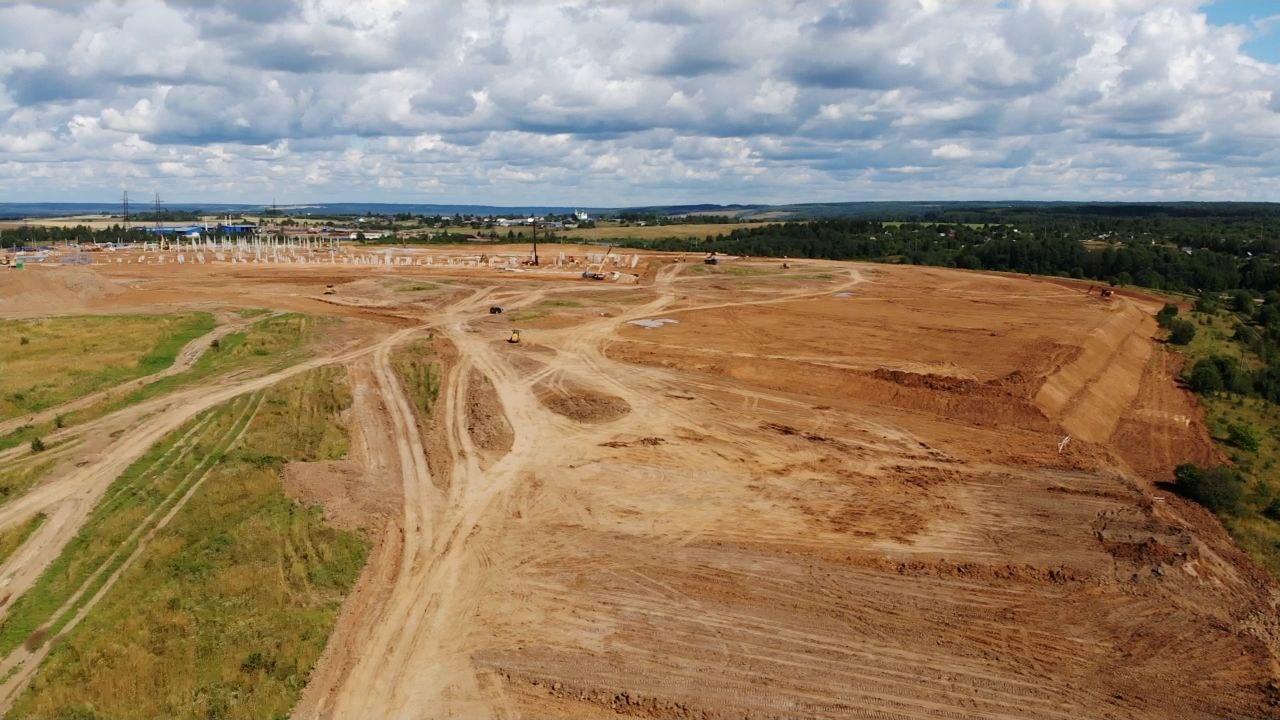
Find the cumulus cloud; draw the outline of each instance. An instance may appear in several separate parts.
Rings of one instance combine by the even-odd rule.
[[[372,200],[434,202],[633,204],[653,202],[841,200],[875,198],[1193,198],[1274,199],[1280,192],[1280,68],[1246,54],[1251,28],[1213,25],[1197,0],[997,0],[852,3],[827,0],[745,5],[717,2],[450,2],[293,0],[90,3],[9,3],[0,12],[0,200],[113,199],[123,186],[176,199],[242,201]]]

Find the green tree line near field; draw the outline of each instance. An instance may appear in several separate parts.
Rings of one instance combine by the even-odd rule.
[[[873,260],[985,270],[1007,271],[1080,278],[1183,292],[1221,292],[1241,288],[1260,293],[1280,287],[1280,237],[1259,236],[1259,223],[1227,220],[1220,224],[1203,218],[1155,225],[1120,219],[1109,223],[1055,222],[1046,217],[1034,223],[973,225],[948,222],[887,224],[871,220],[825,220],[768,225],[739,229],[701,239],[626,240],[624,244],[659,250],[835,260]]]

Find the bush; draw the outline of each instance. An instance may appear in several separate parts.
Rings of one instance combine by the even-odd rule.
[[[1179,310],[1176,304],[1169,303],[1163,306],[1163,308],[1157,313],[1156,318],[1161,327],[1168,329],[1170,324],[1178,315]]]
[[[1195,310],[1202,313],[1211,314],[1216,313],[1219,308],[1219,304],[1217,299],[1208,294],[1203,294],[1197,298],[1195,305]]]
[[[33,438],[30,442],[30,448],[32,452],[42,452],[47,449],[45,444],[41,438]]]
[[[1241,323],[1234,331],[1232,339],[1238,343],[1248,347],[1252,347],[1259,340],[1259,336],[1256,330],[1249,326]]]
[[[1238,448],[1251,452],[1255,452],[1259,449],[1260,438],[1257,432],[1253,427],[1243,424],[1232,424],[1227,427],[1228,437],[1228,443]]]
[[[1223,380],[1217,365],[1211,359],[1205,358],[1196,362],[1189,377],[1188,383],[1193,391],[1200,394],[1208,394],[1221,391],[1223,387]]]
[[[1225,390],[1242,395],[1247,395],[1254,391],[1254,379],[1235,357],[1221,355],[1215,355],[1198,360],[1192,369],[1188,381],[1194,391],[1204,394]]]
[[[1232,305],[1232,309],[1240,313],[1251,316],[1256,308],[1252,295],[1247,290],[1239,289],[1232,293],[1231,299]]]
[[[1191,464],[1181,464],[1175,470],[1175,487],[1180,494],[1203,505],[1216,513],[1232,515],[1238,515],[1243,508],[1244,481],[1239,471],[1232,467],[1220,465],[1210,468],[1204,468]]]
[[[29,344],[29,338],[25,336],[20,336],[19,340],[19,344],[24,346]]]
[[[1256,372],[1253,379],[1254,391],[1260,396],[1274,403],[1280,403],[1280,365],[1273,364]]]
[[[1178,319],[1174,319],[1169,322],[1170,335],[1169,340],[1172,344],[1185,345],[1189,343],[1194,339],[1196,332],[1195,326],[1189,321]]]

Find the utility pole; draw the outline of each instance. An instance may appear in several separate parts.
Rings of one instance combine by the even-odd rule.
[[[163,234],[160,230],[160,197],[157,191],[154,196],[154,223],[157,239],[157,247],[164,250],[166,247]]]
[[[533,254],[532,261],[532,266],[539,266],[539,261],[537,251],[537,229],[538,223],[535,218],[532,225]]]
[[[124,190],[122,199],[123,215],[123,220],[125,233],[127,236],[129,229],[129,199],[127,190]]]

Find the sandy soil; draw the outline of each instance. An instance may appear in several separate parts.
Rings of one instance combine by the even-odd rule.
[[[341,335],[302,364],[263,378],[224,378],[69,430],[60,470],[28,494],[0,507],[0,529],[44,510],[51,518],[0,570],[6,593],[25,589],[71,537],[110,479],[166,432],[207,407],[321,364],[347,364],[354,384],[351,456],[340,463],[290,466],[285,482],[300,498],[324,504],[332,522],[367,529],[376,547],[297,708],[295,718],[563,717],[738,718],[1163,718],[1278,717],[1276,585],[1243,557],[1211,516],[1161,489],[1174,463],[1214,456],[1193,398],[1174,384],[1176,357],[1155,342],[1149,303],[1124,296],[1105,301],[1065,283],[935,269],[810,262],[730,262],[740,273],[648,255],[640,288],[541,274],[441,267],[109,266],[96,269],[122,287],[112,307],[254,306],[332,315]],[[390,350],[428,330],[451,349],[435,418],[419,418],[391,366]],[[400,298],[370,277],[440,282],[443,290]],[[21,658],[0,699],[11,698],[39,660]],[[556,319],[535,328],[506,316],[536,305]],[[648,329],[628,322],[658,317],[679,321]],[[340,305],[324,300],[328,284],[342,286]],[[525,329],[519,346],[504,342],[512,326]],[[19,448],[0,461],[23,461]]]

